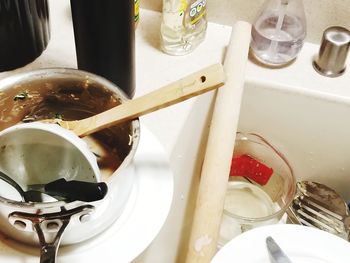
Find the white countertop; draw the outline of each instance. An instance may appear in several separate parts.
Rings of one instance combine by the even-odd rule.
[[[209,23],[206,39],[196,50],[187,56],[177,57],[165,55],[159,48],[159,32],[161,15],[157,12],[141,10],[140,22],[136,31],[136,91],[135,98],[211,64],[223,61],[225,49],[230,37],[231,27],[217,24]],[[147,126],[157,137],[169,155],[175,178],[175,191],[173,205],[168,220],[163,229],[148,250],[134,262],[150,262],[154,263],[175,262],[178,250],[181,250],[181,232],[185,227],[186,223],[185,216],[190,194],[189,191],[191,180],[180,173],[181,169],[177,165],[183,156],[179,155],[177,149],[178,145],[187,143],[188,138],[182,138],[192,110],[197,97],[187,101],[145,116],[141,118],[141,122]],[[314,71],[311,64],[312,58],[318,51],[318,46],[306,43],[298,59],[293,64],[286,68],[272,70],[258,66],[251,62],[248,63],[246,77],[251,83],[255,81],[281,83],[287,92],[302,92],[332,99],[350,102],[350,89],[346,88],[350,82],[350,76],[349,72],[343,76],[333,79],[323,77]],[[18,72],[39,68],[54,67],[69,67],[76,68],[76,62],[73,30],[70,15],[69,0],[56,1],[50,0],[51,39],[47,48],[40,57],[30,64],[22,68],[13,71],[0,73],[0,79]],[[308,73],[309,79],[305,86],[305,80],[298,77],[302,74]],[[210,103],[212,94],[202,95],[208,99],[202,101]],[[300,86],[309,87],[301,90]],[[204,114],[208,109],[203,109]],[[194,139],[195,143],[200,143]]]
[[[230,37],[231,27],[217,24],[209,23],[206,39],[195,51],[186,56],[169,56],[159,50],[159,34],[161,14],[153,11],[141,10],[141,19],[136,32],[136,97],[153,90],[213,63],[223,62],[225,49]],[[308,89],[302,88],[302,92],[316,94],[339,100],[350,101],[350,89],[346,88],[350,82],[350,75],[347,71],[343,76],[335,78],[326,78],[316,73],[312,66],[312,60],[319,50],[317,45],[306,43],[296,61],[288,67],[279,69],[270,69],[259,66],[249,61],[247,67],[246,79],[253,82],[280,83],[284,88],[293,92],[300,92],[299,87],[308,86]],[[0,79],[15,73],[38,68],[57,67],[77,68],[75,51],[73,30],[68,0],[51,1],[50,6],[51,38],[47,48],[40,57],[33,62],[21,68],[11,71],[0,73]],[[171,151],[174,141],[174,135],[181,119],[181,115],[190,109],[190,102],[183,103],[154,113],[150,116],[143,117],[145,122],[150,124],[151,128],[160,138],[167,150]],[[309,74],[309,83],[305,86],[305,79],[301,78],[302,74]],[[154,127],[152,119],[158,121],[162,127]],[[163,127],[175,132],[163,132]],[[350,58],[346,64],[350,67]]]

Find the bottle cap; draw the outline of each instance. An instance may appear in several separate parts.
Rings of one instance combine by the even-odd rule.
[[[330,77],[335,77],[343,74],[345,70],[346,66],[346,59],[350,44],[350,31],[345,28],[338,26],[333,26],[328,28],[324,31],[318,57],[313,61],[313,65],[317,72],[325,76]]]

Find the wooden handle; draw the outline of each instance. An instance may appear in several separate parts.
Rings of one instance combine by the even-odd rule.
[[[216,251],[217,242],[223,209],[233,151],[238,122],[245,75],[245,71],[248,54],[250,39],[251,25],[246,22],[239,21],[234,25],[224,64],[224,68],[226,73],[226,80],[225,85],[218,90],[211,123],[205,156],[202,167],[201,176],[194,215],[193,222],[186,259],[186,263],[205,263],[210,262]]]
[[[224,84],[225,74],[221,64],[215,64],[197,72],[143,96],[126,102],[113,108],[101,113],[85,119],[77,121],[68,121],[56,120],[61,126],[75,132],[77,135],[82,137],[125,121],[134,119],[140,116],[166,107],[182,101],[217,88]]]

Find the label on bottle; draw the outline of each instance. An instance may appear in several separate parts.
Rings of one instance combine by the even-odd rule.
[[[189,8],[189,12],[190,22],[192,25],[197,23],[206,13],[206,0],[192,0],[190,5]]]
[[[135,23],[137,23],[139,19],[139,0],[134,0],[134,19]]]
[[[179,8],[179,12],[182,12],[184,14],[187,8],[187,0],[181,0],[180,3]]]

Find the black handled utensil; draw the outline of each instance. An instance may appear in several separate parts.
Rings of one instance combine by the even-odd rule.
[[[68,181],[62,178],[46,184],[30,185],[29,184],[28,189],[41,192],[57,198],[57,199],[66,201],[70,202],[75,201],[80,201],[91,202],[103,199],[107,193],[108,189],[107,184],[103,182],[97,183],[88,182],[72,180]]]
[[[14,188],[21,196],[23,201],[28,202],[43,202],[42,194],[48,195],[56,199],[68,202],[79,201],[91,202],[100,200],[104,198],[107,193],[108,189],[107,184],[103,182],[97,183],[88,182],[72,180],[68,181],[63,178],[54,181],[47,184],[40,184],[28,185],[28,190],[24,191],[20,185],[9,176],[0,171],[0,179],[6,182]]]

